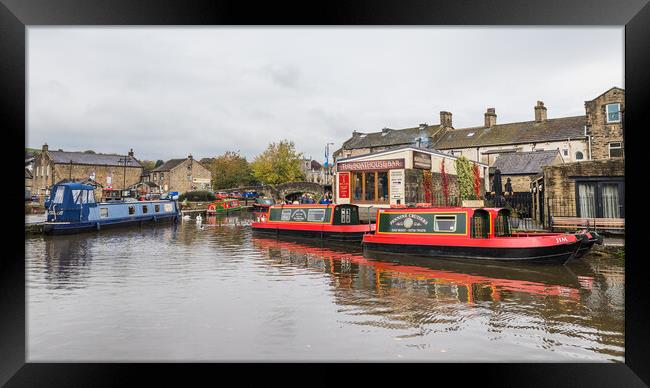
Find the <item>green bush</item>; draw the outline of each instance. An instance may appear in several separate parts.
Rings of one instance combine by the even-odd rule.
[[[213,193],[209,191],[189,191],[184,193],[179,196],[180,203],[186,199],[189,201],[213,201],[216,199]]]

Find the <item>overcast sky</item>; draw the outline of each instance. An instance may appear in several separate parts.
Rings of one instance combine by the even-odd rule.
[[[416,126],[420,123],[438,124],[440,110],[451,111],[455,128],[482,125],[486,107],[495,107],[498,123],[534,120],[533,107],[538,99],[546,103],[549,118],[584,114],[584,101],[592,99],[613,86],[624,87],[624,27],[570,28],[472,28],[468,27],[296,28],[227,27],[193,28],[95,28],[28,27],[28,89],[27,147],[40,148],[45,141],[51,149],[125,153],[132,147],[137,158],[155,160],[185,157],[191,152],[195,158],[212,157],[229,150],[238,150],[250,160],[265,149],[269,142],[290,138],[299,150],[323,163],[325,144],[333,141],[330,154],[355,131],[367,132]]]

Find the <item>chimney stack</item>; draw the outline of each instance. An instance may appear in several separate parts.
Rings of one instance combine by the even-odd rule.
[[[419,129],[421,130],[425,129],[428,125],[427,123],[420,123],[419,125]]]
[[[188,159],[192,160],[193,158],[191,152],[188,156]]]
[[[452,127],[452,113],[444,111],[440,111],[440,125],[443,127]]]
[[[134,155],[133,149],[131,148],[128,154],[128,156],[133,157]]]
[[[389,128],[385,127],[382,129],[382,133],[385,134],[387,134],[390,130]]]
[[[535,111],[535,121],[538,122],[542,122],[547,120],[547,109],[542,101],[537,101],[537,104],[534,109]]]
[[[47,143],[45,143],[42,148],[43,153],[44,152],[48,151],[48,147]]]
[[[496,117],[495,108],[488,108],[487,111],[484,116],[485,116],[485,127],[489,127],[488,128],[492,127],[497,124],[496,123]]]

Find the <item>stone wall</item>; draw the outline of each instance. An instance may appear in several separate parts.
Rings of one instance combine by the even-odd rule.
[[[591,101],[585,102],[585,107],[587,118],[587,131],[591,138],[592,160],[600,160],[609,159],[609,149],[608,144],[611,142],[623,142],[623,132],[622,123],[606,123],[606,105],[610,103],[621,103],[621,111],[623,111],[625,106],[624,91],[621,89],[613,88],[602,95]]]
[[[505,192],[505,188],[508,178],[510,178],[513,192],[530,192],[530,186],[532,179],[535,174],[529,175],[501,175],[502,187],[502,191]],[[490,188],[492,185],[490,183]]]
[[[575,192],[576,188],[575,181],[575,177],[625,177],[625,170],[624,159],[617,158],[612,159],[593,161],[569,163],[564,165],[550,166],[543,167],[544,181],[543,180],[545,200],[553,202],[561,201],[563,205],[562,216],[575,216]],[[550,215],[560,215],[558,210]]]

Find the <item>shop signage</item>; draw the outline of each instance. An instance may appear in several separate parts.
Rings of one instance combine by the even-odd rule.
[[[371,171],[384,170],[401,169],[405,168],[405,158],[400,159],[382,160],[359,161],[357,162],[342,162],[338,163],[337,167],[337,171],[341,172],[344,171]]]
[[[404,170],[394,170],[390,172],[390,190],[391,204],[404,203],[404,177],[405,175]]]
[[[339,173],[339,184],[338,186],[339,198],[350,198],[349,184],[350,182],[350,173],[348,172],[342,172],[344,173]]]
[[[431,156],[430,154],[414,151],[413,152],[413,168],[418,169],[432,170],[431,169],[432,165]]]

